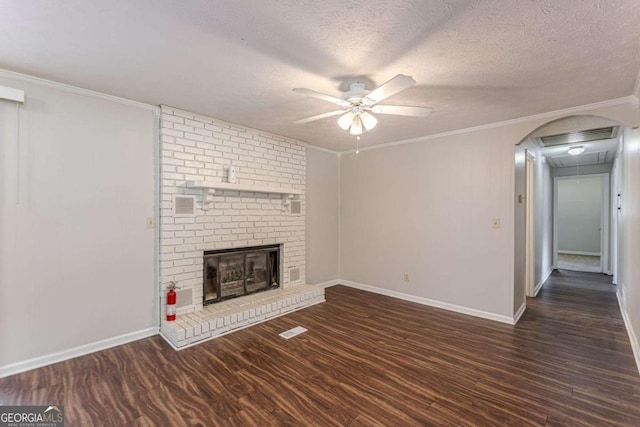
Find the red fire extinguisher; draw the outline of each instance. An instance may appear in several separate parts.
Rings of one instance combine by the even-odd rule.
[[[176,294],[175,290],[176,286],[174,280],[169,283],[168,291],[166,295],[166,299],[167,303],[166,308],[166,321],[174,321],[176,318]]]

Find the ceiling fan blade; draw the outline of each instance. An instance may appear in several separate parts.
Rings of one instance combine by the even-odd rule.
[[[319,92],[304,88],[295,88],[291,90],[296,93],[313,97],[327,101],[337,104],[341,106],[349,107],[351,105],[348,101],[329,95],[324,94]]]
[[[400,115],[404,116],[421,117],[425,117],[429,115],[433,110],[433,108],[425,107],[402,106],[386,105],[376,105],[370,108],[373,113],[383,114]]]
[[[395,94],[408,88],[416,83],[412,77],[400,74],[399,74],[369,93],[366,98],[372,101],[372,103],[377,103]]]
[[[338,110],[326,113],[325,113],[296,121],[293,123],[298,124],[302,124],[318,120],[329,117],[338,115],[343,114],[347,111],[344,110]]]

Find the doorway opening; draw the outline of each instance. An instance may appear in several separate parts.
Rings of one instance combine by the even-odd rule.
[[[609,173],[604,173],[595,174],[555,177],[554,182],[554,264],[557,269],[562,269],[587,272],[609,273]]]
[[[526,309],[526,297],[536,297],[547,279],[555,269],[563,269],[610,274],[615,271],[614,222],[610,223],[615,200],[610,200],[616,184],[615,165],[622,134],[620,123],[599,116],[572,116],[549,122],[533,131],[515,147],[515,232],[513,309],[515,318]],[[591,187],[597,189],[590,192],[593,197],[580,206],[579,190],[584,192]]]

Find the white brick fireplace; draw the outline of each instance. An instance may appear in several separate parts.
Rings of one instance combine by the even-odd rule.
[[[160,277],[163,313],[163,331],[176,347],[180,347],[178,330],[193,322],[193,318],[205,318],[203,311],[203,255],[205,251],[265,245],[280,245],[280,291],[295,299],[292,308],[301,308],[308,299],[309,304],[323,301],[324,297],[302,285],[297,291],[291,287],[305,284],[305,178],[306,156],[303,142],[235,125],[162,105],[160,156]],[[166,287],[170,281],[176,281],[178,288],[178,321],[175,328],[168,332],[164,316]],[[193,214],[175,213],[175,197],[193,196]],[[230,164],[236,167],[237,184],[230,189],[224,188]],[[227,310],[226,306],[241,305],[230,301],[213,304],[206,308],[221,305],[211,311]],[[291,198],[298,204],[299,209],[291,209]],[[278,308],[271,294],[270,307]],[[202,332],[205,327],[198,325],[194,330]],[[266,308],[258,309],[258,313],[266,314]],[[267,295],[278,290],[262,292]],[[309,298],[298,297],[299,292]],[[291,189],[291,195],[282,189]],[[264,300],[264,296],[252,300]]]

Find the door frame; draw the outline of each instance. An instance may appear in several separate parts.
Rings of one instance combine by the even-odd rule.
[[[578,176],[583,178],[598,177],[602,177],[602,193],[601,218],[600,265],[601,267],[600,272],[610,274],[609,265],[609,250],[610,246],[609,238],[610,216],[610,173],[597,173],[593,174],[586,174]],[[557,270],[558,262],[558,184],[559,180],[574,179],[578,178],[575,175],[567,176],[554,177],[553,198],[553,268]]]
[[[529,150],[525,150],[525,282],[526,296],[531,297],[535,297],[535,290],[536,286],[535,277],[536,260],[535,239],[535,170],[536,168],[535,157]]]
[[[611,216],[611,235],[610,239],[611,243],[611,256],[609,274],[612,275],[612,283],[617,285],[618,269],[618,246],[619,242],[618,235],[619,220],[618,216],[620,203],[620,165],[619,156],[613,162],[611,174],[611,184],[613,192],[610,196],[611,204],[610,208]]]

